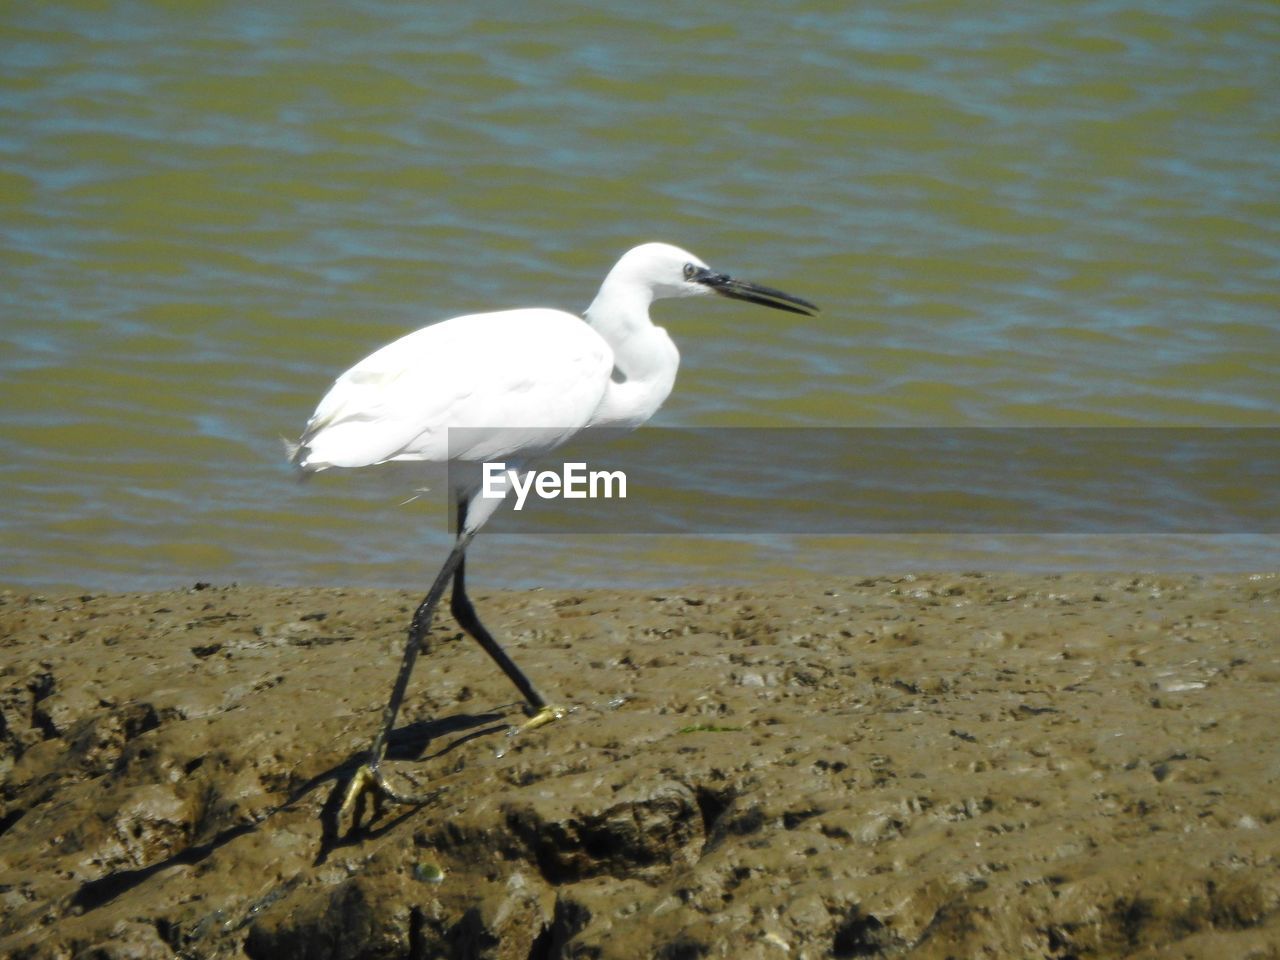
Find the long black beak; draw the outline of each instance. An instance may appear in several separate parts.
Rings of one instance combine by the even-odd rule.
[[[802,315],[811,316],[817,313],[819,309],[815,304],[801,298],[773,288],[740,280],[702,268],[691,276],[689,280],[705,285],[720,295]]]

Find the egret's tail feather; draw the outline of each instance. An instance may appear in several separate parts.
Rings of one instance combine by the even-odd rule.
[[[294,442],[282,436],[280,439],[285,451],[287,459],[298,469],[299,480],[304,480],[314,470],[308,466],[307,459],[310,452],[306,445],[300,442]]]

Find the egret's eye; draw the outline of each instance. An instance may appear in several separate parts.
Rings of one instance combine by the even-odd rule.
[[[696,273],[698,268],[692,263],[685,263],[683,270],[683,275],[686,280],[692,280]]]

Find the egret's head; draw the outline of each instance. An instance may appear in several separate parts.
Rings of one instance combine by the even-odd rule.
[[[647,243],[629,250],[615,266],[613,273],[650,289],[654,299],[693,296],[712,292],[725,296],[804,315],[813,315],[819,309],[810,302],[775,289],[735,279],[713,270],[697,257],[685,250],[665,243]]]

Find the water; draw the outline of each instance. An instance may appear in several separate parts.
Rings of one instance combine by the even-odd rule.
[[[439,504],[360,473],[296,485],[282,462],[278,437],[294,436],[333,376],[380,344],[435,318],[525,304],[583,308],[615,257],[634,243],[659,238],[686,246],[717,267],[812,298],[825,312],[811,320],[730,303],[661,303],[656,313],[683,349],[681,379],[658,420],[665,426],[1275,426],[1280,424],[1280,96],[1280,8],[1272,3],[1011,3],[970,9],[942,3],[549,4],[514,13],[506,5],[53,3],[6,5],[0,16],[0,467],[0,583],[43,588],[146,589],[196,581],[420,585],[448,542]],[[1275,537],[492,537],[475,548],[484,584],[654,584],[948,567],[1237,569],[1275,565]]]

